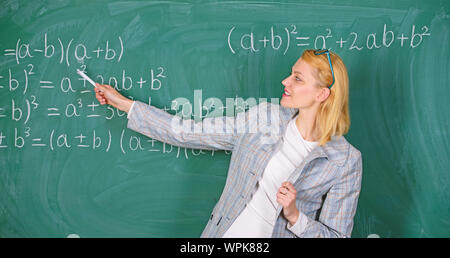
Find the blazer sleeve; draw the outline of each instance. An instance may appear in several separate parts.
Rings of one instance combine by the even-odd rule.
[[[343,166],[345,170],[339,181],[331,188],[327,194],[319,216],[318,220],[314,220],[308,217],[308,222],[302,237],[324,237],[328,238],[337,237],[347,238],[351,236],[352,229],[354,224],[353,220],[356,210],[361,187],[362,175],[362,161],[361,154],[356,148],[350,154],[349,162],[347,166]]]
[[[135,100],[132,112],[129,114],[127,127],[132,130],[162,142],[177,146],[195,149],[220,150],[232,150],[239,135],[245,131],[245,126],[254,122],[254,116],[257,109],[258,105],[252,107],[246,112],[241,112],[232,118],[227,116],[206,118],[201,121],[196,122],[191,119],[183,119],[176,115],[172,115],[165,111],[153,106]]]

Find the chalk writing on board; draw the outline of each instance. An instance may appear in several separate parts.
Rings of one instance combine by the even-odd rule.
[[[120,63],[124,52],[123,42],[120,36],[117,39],[116,48],[108,39],[104,44],[92,49],[88,49],[85,44],[75,41],[72,39],[64,43],[58,36],[56,42],[50,42],[48,39],[47,33],[45,33],[43,42],[38,46],[34,46],[27,42],[23,42],[19,37],[14,48],[4,50],[4,56],[13,56],[18,65],[24,59],[31,59],[37,56],[48,58],[58,58],[60,64],[65,64],[70,67],[70,61],[74,59],[79,63],[83,63],[86,59],[103,59],[109,61],[115,60]]]
[[[98,83],[103,84],[107,83],[112,86],[117,90],[130,90],[134,87],[144,88],[148,88],[152,90],[158,90],[162,87],[164,78],[167,78],[165,68],[159,65],[158,67],[149,69],[147,74],[138,77],[140,79],[134,78],[127,74],[125,69],[123,69],[119,77],[111,76],[107,77],[101,74],[92,75]],[[22,70],[13,70],[9,68],[7,74],[0,76],[0,84],[3,78],[5,83],[0,85],[0,89],[5,89],[11,92],[21,91],[24,96],[27,93],[29,86],[30,77],[37,75],[33,72],[34,64],[28,64],[26,68]],[[67,76],[63,76],[60,78],[46,78],[42,80],[39,80],[39,88],[44,89],[58,89],[64,93],[76,93],[76,87],[86,90],[86,79],[81,78],[77,75],[74,76],[78,76],[74,79]],[[80,69],[85,72],[86,66],[81,64]],[[93,93],[89,90],[80,93]],[[80,80],[82,84],[75,85]],[[19,79],[19,77],[23,77],[23,79]]]
[[[132,135],[126,135],[126,131],[124,128],[119,135],[113,135],[110,129],[106,132],[99,132],[95,130],[88,132],[69,133],[52,129],[48,132],[39,135],[33,134],[33,129],[30,127],[25,127],[24,129],[14,128],[14,132],[9,143],[6,134],[0,130],[0,149],[5,148],[10,148],[21,149],[27,146],[45,148],[51,151],[78,149],[89,149],[98,151],[109,152],[112,144],[119,145],[122,153],[141,151],[168,153],[176,153],[176,158],[182,157],[183,153],[185,158],[189,160],[189,155],[195,156],[204,155],[209,155],[214,156],[214,150],[202,150],[190,149],[176,146],[166,143],[154,144],[158,141],[150,138]],[[228,156],[232,151],[225,151]]]
[[[127,114],[110,106],[102,109],[96,101],[88,101],[82,98],[85,95],[94,93],[92,89],[86,85],[86,80],[74,74],[75,78],[65,73],[57,78],[39,74],[33,61],[47,59],[54,63],[70,67],[76,65],[81,71],[86,72],[85,60],[99,59],[109,62],[120,62],[125,54],[124,42],[120,36],[105,40],[94,47],[89,47],[75,38],[67,40],[45,33],[40,41],[30,43],[18,37],[14,46],[3,50],[3,55],[23,66],[22,68],[7,68],[0,76],[0,91],[8,91],[14,94],[10,101],[0,106],[0,120],[10,119],[19,125],[13,129],[0,130],[0,149],[9,148],[19,149],[27,145],[37,148],[48,148],[52,151],[59,149],[82,148],[108,152],[113,144],[120,147],[122,154],[132,151],[161,151],[166,154],[166,145],[160,150],[154,148],[154,142],[149,146],[149,141],[136,136],[126,136],[124,129],[119,135],[113,135],[111,131],[101,133],[95,130],[88,132],[77,132],[73,135],[50,128],[46,135],[36,135],[31,122],[36,114],[45,115],[50,120],[62,119],[77,121],[81,119],[111,119],[123,117]],[[252,31],[242,33],[242,29],[233,26],[228,32],[228,47],[233,54],[240,50],[256,53],[267,47],[285,54],[291,47],[324,48],[336,48],[361,51],[365,49],[370,50],[390,47],[396,44],[401,47],[417,48],[432,34],[427,26],[411,25],[407,31],[395,31],[384,24],[380,30],[364,34],[351,31],[348,35],[334,35],[332,27],[313,35],[305,34],[298,26],[292,25],[278,30],[271,25],[267,35],[258,35]],[[161,89],[167,79],[167,72],[164,66],[154,66],[147,72],[136,77],[130,76],[124,68],[118,76],[107,76],[103,74],[90,74],[98,83],[112,85],[117,91],[128,91],[135,87],[144,88],[157,91]],[[44,95],[55,91],[67,97],[67,103],[62,104],[42,103],[40,94]],[[39,87],[39,92],[28,93],[32,87]],[[187,149],[184,155],[187,159]],[[166,106],[163,110],[170,110]],[[181,151],[179,147],[177,157]]]
[[[361,51],[365,49],[372,50],[382,48],[388,48],[394,45],[398,44],[401,48],[406,47],[415,48],[421,45],[425,39],[432,34],[427,26],[422,26],[419,28],[412,24],[409,32],[395,32],[384,24],[383,29],[366,35],[352,31],[347,35],[333,35],[333,29],[327,28],[322,32],[315,35],[304,34],[296,25],[291,25],[277,31],[272,25],[268,31],[267,35],[258,35],[253,32],[240,33],[236,32],[236,26],[233,26],[228,32],[227,38],[229,50],[234,54],[239,50],[247,51],[256,53],[263,49],[270,48],[276,51],[282,51],[284,56],[292,46],[319,49],[333,49],[335,48]]]
[[[88,118],[100,117],[95,113],[100,104],[94,102],[88,103],[84,103],[80,97],[74,101],[63,106],[47,106],[45,107],[41,105],[38,97],[34,95],[20,97],[22,101],[18,101],[12,98],[10,102],[10,116],[12,120],[26,124],[28,123],[31,115],[34,111],[42,112],[40,109],[46,110],[48,116],[56,117],[64,114],[66,118],[80,117],[80,110],[84,108],[89,112],[86,116]],[[93,94],[94,91],[86,88],[86,80],[78,78],[76,79],[77,85],[73,85],[71,77],[63,77],[56,82],[51,80],[43,80],[39,81],[39,86],[43,91],[50,90],[57,90],[64,94],[68,94],[75,93],[79,95],[88,94]],[[9,70],[8,87],[3,89],[14,93],[24,87],[21,95],[25,95],[29,86],[28,73],[25,69],[23,81],[14,77],[10,68]],[[118,90],[129,91],[133,86],[133,78],[127,75],[124,69],[121,78],[117,78],[112,75],[106,83]],[[162,67],[158,67],[156,74],[152,68],[150,71],[147,87],[152,90],[159,90],[163,84],[163,80],[166,76]],[[125,113],[108,106],[109,114],[105,115],[108,121],[116,116],[122,117]],[[147,82],[142,75],[137,83],[140,88],[147,86],[143,83]],[[5,107],[0,107],[0,119],[7,117]],[[102,75],[96,75],[97,81],[102,84],[105,83]],[[81,84],[77,82],[79,80],[83,81]]]
[[[123,154],[136,151],[142,151],[166,153],[176,153],[176,158],[203,155],[214,155],[214,151],[188,149],[174,146],[166,143],[155,144],[155,140],[144,137],[126,134],[124,128],[118,136],[109,130],[74,131],[62,128],[55,129],[50,128],[44,132],[34,129],[32,121],[36,112],[39,117],[46,116],[50,121],[58,119],[78,121],[82,119],[104,119],[109,120],[119,117],[124,117],[126,113],[110,106],[100,109],[100,105],[95,100],[89,101],[82,97],[87,94],[94,94],[93,90],[86,84],[86,80],[75,74],[62,75],[58,78],[49,77],[45,74],[39,74],[35,68],[34,60],[48,59],[52,62],[70,67],[76,65],[81,71],[86,72],[85,60],[98,59],[120,62],[124,54],[124,45],[121,36],[114,40],[107,40],[102,44],[90,50],[83,42],[79,42],[72,38],[66,42],[58,38],[52,42],[49,35],[45,33],[42,41],[32,45],[18,37],[16,41],[15,48],[5,49],[3,55],[12,59],[24,68],[9,68],[0,75],[0,90],[9,92],[13,94],[9,102],[0,107],[0,120],[9,119],[18,124],[15,128],[0,128],[0,149],[13,148],[18,150],[27,147],[52,151],[80,149],[109,152],[113,146],[119,147]],[[98,83],[110,85],[123,94],[135,87],[144,88],[155,91],[161,90],[167,78],[166,69],[162,66],[155,66],[136,78],[131,76],[123,69],[119,76],[106,76],[102,74],[90,74]],[[41,102],[41,97],[55,91],[59,94],[66,96],[67,104]],[[38,89],[29,94],[30,89]],[[171,110],[165,106],[164,111]],[[226,151],[228,156],[231,152]]]

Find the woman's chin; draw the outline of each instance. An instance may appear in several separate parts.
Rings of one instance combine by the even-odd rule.
[[[282,99],[280,101],[280,105],[287,108],[292,108],[292,106],[289,100],[286,99],[286,97],[282,97]]]
[[[289,98],[290,97],[283,97],[280,101],[280,105],[286,108],[301,108],[298,105],[298,104],[292,102]]]

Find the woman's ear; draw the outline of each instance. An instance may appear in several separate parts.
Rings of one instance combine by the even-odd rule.
[[[316,99],[318,102],[322,102],[326,100],[329,96],[331,91],[328,87],[323,87],[325,88],[321,88],[318,92],[318,96],[317,94]]]

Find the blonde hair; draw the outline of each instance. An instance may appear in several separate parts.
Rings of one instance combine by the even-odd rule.
[[[350,127],[350,120],[348,99],[349,97],[349,82],[347,70],[341,58],[336,53],[329,51],[335,78],[335,82],[331,88],[329,97],[321,103],[315,121],[320,133],[319,145],[323,145],[327,142],[330,141],[332,136],[341,136],[347,133]],[[329,87],[333,80],[328,59],[327,54],[315,55],[313,50],[305,50],[302,55],[301,58],[314,68],[314,72],[313,75],[317,82],[317,87],[322,88]]]

